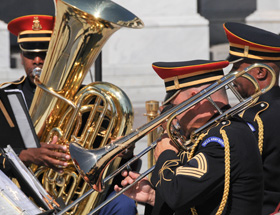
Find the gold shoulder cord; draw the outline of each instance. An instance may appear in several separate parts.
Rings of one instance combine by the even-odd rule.
[[[223,197],[218,210],[216,214],[217,215],[223,214],[222,213],[224,209],[228,198],[230,183],[230,147],[228,138],[225,130],[223,130],[223,128],[230,125],[230,123],[226,124],[228,125],[223,126],[220,130],[220,132],[222,136],[224,141],[225,153],[225,183],[224,188]]]
[[[264,132],[264,128],[263,123],[259,115],[256,115],[255,120],[257,121],[258,127],[258,145],[260,154],[262,155],[263,147]]]
[[[263,148],[264,132],[264,126],[262,121],[259,115],[262,112],[266,110],[269,106],[270,105],[266,102],[262,102],[264,103],[268,104],[267,105],[265,109],[259,111],[256,115],[254,119],[254,121],[256,121],[258,125],[258,145],[261,156],[262,154]]]
[[[7,84],[11,84],[18,85],[22,83],[26,78],[26,76],[22,76],[21,78],[23,79],[18,81],[12,82],[5,82],[0,84],[0,88],[1,87]]]
[[[192,159],[194,154],[194,152],[199,143],[207,134],[208,133],[202,133],[202,135],[201,133],[195,142],[190,153],[189,152],[188,161]],[[193,207],[192,206],[191,211],[192,215],[198,215],[198,214],[195,208]]]
[[[230,147],[228,138],[226,133],[224,129],[223,131],[223,128],[231,124],[229,123],[226,125],[222,126],[222,127],[220,130],[220,134],[221,134],[224,141],[225,153],[225,182],[223,196],[219,207],[216,213],[216,215],[221,215],[224,209],[228,198],[230,183]],[[206,133],[204,133],[199,136],[194,145],[188,159],[189,160],[193,157],[195,149],[198,145],[201,140],[208,134]],[[191,209],[192,215],[199,215],[194,207],[192,208]]]
[[[260,154],[262,155],[263,149],[264,132],[264,126],[262,121],[259,115],[262,112],[266,110],[269,106],[270,105],[266,102],[258,102],[260,103],[255,104],[255,106],[260,104],[261,105],[263,104],[261,103],[265,103],[268,105],[265,108],[257,112],[255,116],[254,121],[256,121],[258,125],[258,146]],[[243,115],[245,111],[244,110],[240,116],[241,117],[243,118]]]

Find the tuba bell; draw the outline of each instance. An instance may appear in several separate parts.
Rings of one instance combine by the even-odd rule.
[[[117,4],[108,0],[54,0],[56,7],[56,19],[49,47],[40,78],[35,78],[37,88],[30,109],[30,114],[37,134],[41,142],[48,142],[54,135],[58,136],[58,144],[67,144],[73,140],[86,149],[104,147],[107,143],[120,136],[128,134],[132,128],[133,116],[133,110],[130,100],[123,91],[113,84],[101,82],[96,82],[88,85],[80,90],[83,81],[92,64],[93,64],[105,43],[112,34],[122,27],[137,28],[143,28],[143,22],[133,14]],[[62,174],[58,173],[49,168],[32,165],[31,169],[41,182],[46,190],[55,198],[61,197],[66,205],[83,195],[89,188],[77,171],[71,161]],[[69,214],[85,214],[103,199],[106,192],[102,194],[92,194],[80,204],[73,209]],[[119,160],[108,167],[105,172],[109,173],[119,166]]]

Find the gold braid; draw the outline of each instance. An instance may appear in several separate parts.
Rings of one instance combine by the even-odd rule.
[[[269,105],[267,102],[260,102],[257,104],[255,105],[260,105],[262,109],[256,113],[254,120],[255,121],[257,122],[258,126],[258,145],[260,154],[262,155],[263,149],[264,133],[264,126],[260,116],[260,114],[264,111],[268,109]]]
[[[259,115],[258,114],[255,118],[256,122],[257,120],[258,128],[258,145],[260,153],[262,156],[263,146],[264,132],[264,128],[263,123]]]
[[[195,208],[193,208],[195,207],[191,208],[191,211],[192,215],[198,215],[198,214]]]
[[[267,102],[262,102],[264,101],[260,102],[256,104],[255,105],[255,106],[260,105],[261,109],[255,114],[254,121],[256,121],[258,126],[258,146],[260,154],[262,155],[263,149],[264,133],[264,126],[262,121],[260,115],[262,112],[268,109],[269,105]],[[241,116],[242,118],[244,117],[242,116]]]
[[[192,158],[194,154],[194,152],[199,143],[207,134],[208,133],[203,133],[199,135],[199,136],[192,147],[191,153],[190,151],[188,158],[188,162],[191,158],[192,160]],[[193,207],[192,206],[191,211],[192,215],[198,215],[198,214],[195,208]]]
[[[219,208],[216,214],[217,215],[223,214],[222,213],[224,209],[228,198],[230,185],[230,147],[228,138],[225,130],[223,130],[224,127],[229,125],[230,124],[223,126],[220,130],[220,132],[222,136],[224,141],[224,145],[225,149],[224,148],[225,154],[224,158],[225,160],[225,179],[224,190],[222,200],[220,204]]]
[[[223,196],[219,207],[216,213],[216,215],[221,215],[224,209],[228,198],[230,185],[230,147],[228,138],[226,133],[225,130],[223,130],[224,127],[229,125],[230,124],[223,126],[220,130],[220,132],[224,141],[225,153],[225,157],[224,155],[225,161],[225,182]],[[193,157],[195,149],[198,145],[201,140],[208,134],[206,133],[200,135],[194,144],[188,158],[188,161]],[[195,208],[193,207],[191,210],[192,215],[198,215],[198,214]]]
[[[22,83],[26,78],[26,76],[21,77],[22,79],[23,80],[19,80],[14,82],[5,82],[0,84],[0,88],[1,87],[7,84],[11,84],[18,85]]]
[[[194,154],[194,152],[199,143],[207,134],[208,133],[203,133],[199,135],[199,136],[192,147],[191,153],[190,151],[188,158],[188,161],[192,159]]]

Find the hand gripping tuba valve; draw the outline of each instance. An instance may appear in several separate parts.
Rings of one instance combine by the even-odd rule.
[[[112,84],[101,82],[92,83],[79,90],[86,75],[106,42],[112,34],[122,27],[135,28],[143,28],[143,22],[133,14],[119,5],[109,0],[54,0],[56,8],[56,17],[52,36],[40,77],[35,77],[37,87],[30,110],[30,114],[37,134],[41,142],[48,142],[55,135],[59,137],[58,144],[68,145],[69,141],[74,141],[84,148],[89,149],[104,147],[107,143],[120,136],[126,135],[131,130],[133,118],[132,106],[126,94],[120,89]],[[77,171],[71,161],[61,174],[45,167],[31,166],[35,174],[40,180],[47,191],[55,198],[61,197],[66,205],[83,195],[89,188]],[[94,194],[73,209],[70,214],[85,214],[96,204],[102,200],[103,196]],[[118,166],[118,161],[109,167],[105,172],[109,172]]]

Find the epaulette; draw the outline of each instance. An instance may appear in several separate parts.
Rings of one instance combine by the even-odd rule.
[[[266,102],[262,101],[255,104],[255,105],[251,107],[243,113],[242,118],[247,119],[245,120],[255,121],[257,115],[258,115],[262,112],[266,110],[269,106],[270,105]]]
[[[7,86],[12,85],[18,85],[22,83],[26,78],[26,76],[22,76],[20,79],[12,82],[4,82],[0,84],[0,88],[5,87],[3,86],[8,87],[5,85],[9,85]]]

